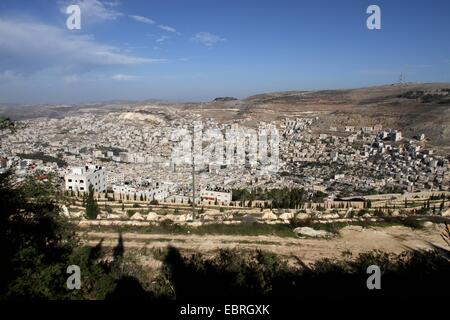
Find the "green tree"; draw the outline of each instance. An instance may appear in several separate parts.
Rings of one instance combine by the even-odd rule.
[[[82,205],[85,209],[86,207],[86,195],[87,194],[83,193],[82,201]]]
[[[92,220],[96,219],[96,218],[100,211],[98,205],[97,201],[94,198],[94,188],[91,184],[89,187],[89,192],[86,201],[86,214],[87,218]]]
[[[53,174],[45,174],[45,180],[41,171],[25,179],[15,176],[13,168],[5,173],[0,173],[0,251],[2,255],[0,279],[0,300],[35,300],[108,299],[127,298],[131,296],[136,299],[149,298],[149,294],[142,288],[134,276],[143,273],[133,259],[123,261],[123,241],[120,235],[117,247],[113,250],[113,260],[104,263],[104,252],[101,247],[101,242],[93,248],[82,246],[77,236],[74,225],[60,214],[59,203],[65,199],[57,187],[57,177]],[[82,271],[82,283],[81,290],[68,290],[66,283],[68,276],[66,272],[68,265],[78,265]]]
[[[0,299],[68,299],[70,294],[65,287],[67,260],[77,242],[76,236],[71,225],[59,213],[60,209],[54,197],[56,189],[53,184],[54,177],[49,174],[47,182],[32,178],[20,183],[16,182],[12,173],[0,174],[0,201],[1,205],[0,216],[0,250],[2,254],[2,272],[0,278]]]
[[[15,132],[16,128],[16,124],[8,118],[6,118],[0,117],[0,130],[4,130],[7,129],[12,132]]]

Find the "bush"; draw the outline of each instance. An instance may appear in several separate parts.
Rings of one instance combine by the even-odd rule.
[[[366,209],[361,209],[357,212],[357,216],[360,217],[361,217],[366,214],[370,212]]]
[[[445,291],[450,283],[450,263],[445,256],[437,251],[410,251],[397,255],[376,251],[360,254],[353,259],[348,255],[349,259],[338,260],[322,259],[308,266],[298,259],[296,263],[288,263],[278,255],[261,251],[246,252],[234,250],[220,250],[216,255],[208,258],[199,253],[183,257],[176,248],[169,248],[165,255],[163,268],[166,279],[171,279],[177,299],[222,300],[231,296],[236,299],[272,299],[283,300],[322,299],[368,299],[376,297],[391,298],[417,298],[427,292],[428,297],[445,297]],[[366,270],[369,265],[378,265],[382,271],[383,290],[368,291],[365,284],[368,276]]]
[[[418,215],[427,215],[429,211],[430,210],[425,207],[421,207],[417,212]]]

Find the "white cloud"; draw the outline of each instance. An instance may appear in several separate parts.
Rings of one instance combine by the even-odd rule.
[[[108,82],[112,80],[115,81],[123,81],[121,82],[137,80],[143,77],[139,76],[124,74],[116,74],[107,76],[103,75],[85,74],[67,74],[62,77],[63,81],[67,84],[80,83],[97,82]]]
[[[138,22],[144,23],[147,24],[155,24],[155,21],[149,18],[143,16],[133,15],[129,15],[130,18]]]
[[[11,70],[5,70],[1,72],[0,73],[0,79],[14,79],[22,77],[21,75],[16,72],[15,72]]]
[[[170,32],[176,32],[176,29],[172,27],[165,25],[159,25],[158,27],[163,30]]]
[[[139,79],[142,77],[132,75],[118,74],[111,76],[112,81],[113,80],[118,81],[130,81]]]
[[[0,18],[0,72],[7,70],[24,74],[47,69],[52,69],[60,71],[77,70],[86,71],[97,67],[113,65],[121,66],[152,63],[165,60],[151,59],[127,54],[115,47],[94,41],[92,37],[72,34],[69,31],[45,24],[35,22],[4,19]]]
[[[121,3],[118,1],[111,1],[89,0],[63,0],[59,2],[61,12],[66,15],[66,10],[67,6],[72,5],[78,5],[80,6],[83,22],[93,22],[109,20],[115,20],[124,14],[114,9],[116,7]]]
[[[226,40],[227,39],[222,38],[217,35],[212,34],[208,32],[200,32],[196,34],[192,37],[193,42],[194,41],[200,43],[206,46],[212,46],[220,42],[222,42]]]
[[[161,43],[167,40],[168,38],[169,40],[169,37],[164,35],[161,36],[161,37],[156,40],[156,42]]]
[[[14,71],[10,70],[2,70],[4,71],[0,71],[0,83],[9,83],[9,84],[18,82],[19,81],[23,80],[23,75]]]
[[[69,74],[71,75],[67,75],[63,76],[63,81],[68,84],[70,84],[75,83],[80,81],[80,76],[76,74]]]

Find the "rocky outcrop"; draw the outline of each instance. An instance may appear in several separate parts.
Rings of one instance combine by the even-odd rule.
[[[293,231],[299,235],[304,236],[318,238],[328,238],[333,236],[333,234],[329,232],[322,230],[316,230],[312,228],[308,227],[298,227],[297,229],[296,227]]]
[[[272,212],[267,212],[263,214],[262,219],[265,220],[274,220],[278,219],[278,216],[276,215]]]
[[[139,213],[135,213],[132,217],[131,215],[131,219],[134,220],[145,220],[145,218]]]
[[[442,216],[450,216],[450,208],[448,209],[447,210],[442,212]]]
[[[158,221],[159,219],[158,213],[157,215],[155,212],[149,212],[146,216],[146,220],[151,221]]]
[[[281,219],[286,220],[293,219],[294,217],[294,213],[292,212],[287,212],[282,214],[278,217]]]
[[[310,215],[306,213],[300,213],[296,215],[296,219],[301,220],[305,220],[310,218]]]

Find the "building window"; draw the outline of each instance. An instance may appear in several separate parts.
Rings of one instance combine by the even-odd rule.
[[[83,191],[84,191],[84,187],[80,187],[80,190]]]
[[[72,179],[68,179],[68,182],[72,182]]]
[[[84,180],[80,180],[80,183],[84,183]]]

